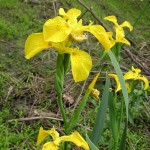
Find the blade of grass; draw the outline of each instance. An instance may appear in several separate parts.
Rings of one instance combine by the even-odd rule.
[[[86,135],[86,140],[91,149],[92,150],[99,150],[92,142],[89,138],[87,134]]]
[[[123,120],[124,112],[123,110],[124,109],[124,102],[123,102],[123,97],[121,97],[121,106],[120,106],[120,111],[118,115],[119,116],[117,121],[118,121],[118,137],[120,135],[120,131],[121,131],[121,124]],[[119,137],[118,138],[119,138]]]
[[[128,123],[126,122],[123,134],[121,140],[119,150],[125,150],[126,143],[126,139],[127,129]]]
[[[106,77],[106,81],[103,94],[102,97],[101,103],[99,108],[97,116],[93,130],[91,136],[91,138],[90,138],[92,142],[96,145],[98,144],[98,140],[99,141],[103,130],[105,118],[106,110],[108,104],[109,94],[110,81],[107,75]]]
[[[109,102],[109,112],[110,124],[110,128],[112,132],[112,134],[114,141],[114,150],[115,148],[116,146],[117,148],[118,138],[118,132],[117,123],[116,116],[117,118],[116,111],[116,97],[114,97],[113,93],[110,93]]]
[[[108,52],[108,54],[109,56],[113,65],[117,75],[118,75],[119,80],[122,88],[123,96],[125,101],[126,111],[127,123],[128,121],[128,111],[129,107],[128,109],[129,105],[129,99],[127,90],[125,82],[123,76],[122,71],[121,71],[118,63],[114,55],[111,51],[110,49]]]

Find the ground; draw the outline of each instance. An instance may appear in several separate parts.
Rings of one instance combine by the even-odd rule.
[[[39,127],[43,125],[46,129],[55,125],[60,132],[63,133],[62,128],[61,130],[62,124],[60,113],[56,102],[57,98],[53,84],[55,71],[56,51],[44,51],[33,58],[27,61],[24,56],[24,44],[28,35],[34,32],[41,32],[44,22],[48,19],[56,16],[60,7],[62,7],[66,10],[75,7],[82,10],[82,18],[87,25],[91,19],[97,24],[100,23],[107,27],[108,30],[111,30],[110,24],[102,19],[109,15],[115,15],[121,24],[125,20],[129,20],[134,27],[133,33],[128,34],[128,38],[131,43],[131,46],[123,46],[121,53],[121,58],[120,65],[123,72],[129,70],[133,65],[141,69],[143,74],[150,80],[150,32],[150,19],[149,15],[150,3],[149,1],[135,0],[130,1],[120,0],[122,1],[110,0],[106,1],[100,0],[89,1],[71,0],[62,1],[58,0],[53,1],[47,0],[0,0],[0,61],[1,59],[0,68],[0,125],[1,129],[0,134],[0,149],[8,150],[11,149],[18,150],[29,149],[40,149],[35,146]],[[149,105],[150,99],[149,91],[141,94],[138,90],[135,98],[139,102],[131,109],[134,113],[134,125],[130,123],[129,127],[127,144],[129,149],[134,150],[146,150],[150,149],[149,141],[150,129],[149,125],[150,117],[149,119],[150,113]],[[78,89],[83,87],[83,83],[75,85],[70,72],[66,79],[64,95],[64,102],[66,106],[66,111],[70,117],[71,110],[74,106],[75,100],[78,96]],[[90,125],[94,123],[94,118],[88,117],[97,113],[97,103],[92,99],[87,105],[83,112],[83,117],[80,118],[79,127],[82,126],[82,122],[89,120],[85,123]],[[97,59],[97,55],[101,54],[98,42],[94,40],[92,36],[89,36],[89,41],[81,44],[82,49],[85,49],[93,55],[93,62]],[[102,149],[108,149],[107,137],[109,140],[109,133],[106,131],[100,144]],[[86,83],[90,83],[94,69]],[[112,69],[110,64],[105,64],[105,60],[103,64]],[[89,108],[93,108],[88,113]],[[84,132],[84,130],[78,129]],[[56,119],[51,119],[52,117]]]

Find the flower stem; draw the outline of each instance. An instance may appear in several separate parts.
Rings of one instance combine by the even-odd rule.
[[[64,66],[64,59],[65,59],[63,54],[58,54],[57,59],[56,69],[57,67],[56,71],[55,82],[55,89],[57,93],[58,97],[58,103],[62,117],[64,122],[65,127],[65,131],[66,133],[67,125],[67,121],[65,112],[62,99],[63,88],[65,71]]]
[[[67,121],[64,108],[63,106],[62,97],[62,93],[58,94],[58,103],[62,117],[64,122],[65,127],[65,131],[66,133],[67,125]]]

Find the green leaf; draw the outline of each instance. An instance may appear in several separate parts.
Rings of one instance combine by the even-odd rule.
[[[64,54],[64,74],[65,76],[68,71],[70,67],[70,54],[66,54],[68,53]]]
[[[85,106],[88,99],[90,92],[87,96],[87,94],[85,94],[80,103],[80,104],[74,114],[72,118],[70,119],[67,131],[69,133],[75,125],[79,119],[81,113],[84,107]]]
[[[116,43],[111,50],[112,50],[112,51],[116,58],[119,63],[120,60],[120,51],[123,44],[121,43]]]
[[[134,124],[133,113],[132,114],[131,110],[129,110],[129,121],[134,127]]]
[[[64,54],[58,54],[57,59],[56,68],[56,72],[54,86],[56,92],[58,96],[58,103],[61,113],[65,126],[65,132],[67,128],[67,120],[64,107],[63,105],[62,96],[63,91],[64,75]]]
[[[119,150],[125,150],[126,142],[127,129],[128,123],[126,122],[123,134],[122,136],[120,145]]]
[[[86,140],[91,150],[99,150],[92,142],[89,138],[87,134],[86,135]]]
[[[93,130],[91,136],[91,138],[90,138],[92,142],[96,145],[98,144],[98,142],[100,139],[103,129],[105,120],[106,110],[108,104],[109,94],[110,81],[107,75],[106,80],[106,81],[103,94],[102,97],[101,103],[99,108],[97,116]]]
[[[63,88],[64,78],[64,55],[62,54],[58,54],[57,58],[56,69],[55,81],[54,86],[57,93],[58,94],[59,92],[59,94],[63,92]]]
[[[111,51],[110,49],[108,52],[108,54],[109,56],[113,65],[117,75],[118,75],[119,80],[122,88],[123,95],[125,102],[126,110],[126,114],[127,120],[128,122],[128,118],[129,114],[128,116],[129,103],[129,99],[127,90],[125,82],[123,76],[122,71],[121,71],[118,63],[115,57]]]
[[[110,93],[109,102],[109,112],[110,122],[110,126],[112,133],[113,138],[116,144],[117,141],[118,133],[117,123],[116,116],[117,118],[116,113],[116,100],[113,94],[114,93]]]

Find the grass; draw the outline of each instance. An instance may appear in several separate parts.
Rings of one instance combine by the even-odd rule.
[[[19,0],[0,0],[0,7],[1,11],[0,16],[0,79],[0,128],[1,128],[0,135],[0,149],[7,150],[12,149],[27,150],[34,149],[40,149],[40,145],[38,148],[35,145],[39,127],[42,126],[47,129],[55,125],[62,135],[63,131],[61,128],[62,122],[56,120],[44,119],[21,121],[16,119],[28,117],[27,118],[35,117],[40,115],[44,116],[49,115],[60,119],[60,115],[56,101],[56,95],[53,89],[53,82],[55,70],[55,65],[56,53],[53,51],[45,51],[37,56],[30,60],[25,60],[23,51],[25,39],[30,33],[43,31],[42,30],[43,23],[49,18],[54,16],[53,3],[47,0],[40,4],[30,1],[26,2]],[[135,99],[139,99],[139,102],[134,103],[132,110],[134,117],[134,127],[131,123],[128,132],[128,149],[134,150],[135,149],[148,149],[150,148],[147,131],[149,127],[149,104],[145,99],[140,99],[144,95],[135,92]],[[91,6],[93,10],[100,19],[108,15],[115,14],[119,19],[121,23],[124,20],[128,20],[132,23],[134,23],[136,19],[140,14],[141,10],[145,7],[146,2],[138,1],[124,1],[118,2],[113,0],[103,1],[99,1],[97,0],[88,2],[84,0],[87,5]],[[130,38],[137,43],[135,49],[141,48],[143,42],[146,42],[148,47],[150,44],[148,40],[150,36],[149,32],[149,27],[150,23],[147,9],[135,27]],[[76,127],[81,133],[85,133],[85,128],[79,128],[83,125],[89,126],[93,125],[95,117],[93,115],[97,113],[98,103],[91,97],[85,109],[82,113],[79,123]],[[82,84],[75,86],[71,79],[70,74],[66,77],[72,82],[66,82],[66,88],[65,92],[71,94],[74,99],[78,96],[77,89],[81,88]],[[75,7],[80,9],[84,12],[85,10],[76,0],[67,0],[57,4],[57,6],[66,8]],[[106,130],[100,144],[101,149],[109,149],[111,141],[110,132]],[[83,49],[89,48],[94,57],[92,58],[96,59],[98,45],[94,47],[89,42],[82,44]],[[94,20],[93,16],[88,11],[83,18],[88,24],[88,19]],[[70,106],[66,109],[68,115],[71,117],[71,111]],[[122,59],[125,64],[127,64],[125,54]],[[90,37],[90,41],[97,45],[97,41],[93,41],[92,37]],[[147,51],[142,51],[140,55],[144,56]],[[105,128],[110,125],[107,122]]]

